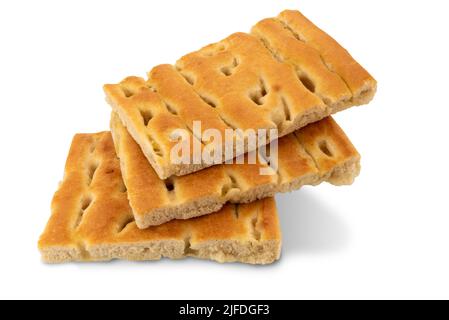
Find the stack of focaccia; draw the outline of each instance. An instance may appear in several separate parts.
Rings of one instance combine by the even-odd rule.
[[[249,33],[236,33],[221,41],[184,56],[173,65],[157,65],[148,74],[148,79],[129,77],[119,83],[104,85],[107,100],[112,107],[111,131],[75,135],[67,159],[64,178],[54,196],[51,208],[51,217],[39,241],[39,247],[44,261],[50,263],[74,261],[99,261],[115,259],[142,260],[156,260],[164,257],[178,259],[188,256],[225,262],[268,264],[278,260],[281,250],[281,231],[274,198],[275,193],[297,190],[304,185],[316,185],[324,181],[337,185],[350,185],[360,170],[360,156],[346,135],[330,115],[350,107],[368,103],[376,92],[376,81],[336,41],[313,24],[299,12],[287,10],[275,18],[264,19],[256,24]]]

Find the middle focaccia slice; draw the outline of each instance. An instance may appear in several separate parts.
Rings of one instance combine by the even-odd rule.
[[[218,211],[226,202],[245,203],[272,196],[276,193],[295,190],[304,185],[316,185],[324,181],[337,185],[351,184],[360,171],[360,156],[343,131],[331,117],[309,125],[278,140],[278,169],[271,175],[261,175],[261,169],[269,166],[265,163],[248,164],[248,160],[243,164],[220,164],[188,175],[161,180],[145,157],[140,147],[132,138],[116,114],[112,112],[111,121],[111,130],[118,157],[119,157],[124,181],[127,188],[129,199],[138,228],[146,228],[153,225],[158,225],[174,219],[188,219]]]

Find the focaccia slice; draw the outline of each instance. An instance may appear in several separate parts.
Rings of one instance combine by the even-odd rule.
[[[127,199],[127,192],[122,180],[119,162],[116,156],[110,131],[94,134],[78,134],[74,137],[65,168],[64,178],[52,201],[51,216],[38,244],[43,260],[48,263],[58,263],[74,261],[102,261],[114,259],[141,260],[157,260],[163,257],[178,259],[188,256],[225,262],[239,262],[255,264],[267,264],[279,259],[281,247],[281,234],[274,199],[270,198],[245,205],[227,205],[220,212],[206,216],[185,221],[177,220],[158,226],[142,230],[137,227]]]
[[[203,146],[208,143],[199,136],[207,129],[218,129],[224,137],[226,129],[256,130],[261,129],[277,129],[280,137],[349,107],[368,103],[375,94],[377,84],[374,78],[342,47],[332,38],[313,24],[297,11],[284,11],[276,18],[264,19],[253,27],[251,34],[236,33],[223,40],[186,55],[177,61],[175,65],[158,65],[149,72],[147,80],[137,77],[129,77],[117,84],[107,84],[104,88],[108,100],[161,179],[189,174],[211,165],[204,161],[177,164],[170,160],[170,151],[175,143],[170,134],[176,129],[188,130],[191,140]],[[242,139],[246,147],[241,150],[235,149],[233,155],[223,152],[222,162],[256,149],[247,145],[247,135],[235,135],[234,140]],[[194,121],[201,121],[201,130],[194,132]],[[266,143],[270,142],[273,136],[269,136]]]
[[[360,156],[348,138],[335,121],[330,117],[309,125],[278,140],[278,170],[270,175],[261,175],[261,168],[270,169],[266,163],[248,164],[247,157],[244,164],[223,164],[210,167],[188,175],[161,180],[146,159],[140,148],[123,125],[116,114],[111,114],[111,131],[120,161],[124,181],[127,188],[129,201],[138,227],[143,228],[153,225],[158,225],[174,219],[188,219],[220,210],[226,202],[245,203],[272,196],[279,192],[287,192],[298,189],[304,185],[316,185],[324,181],[337,185],[351,184],[360,171]]]

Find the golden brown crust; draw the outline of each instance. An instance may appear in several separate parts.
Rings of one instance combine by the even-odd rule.
[[[350,141],[334,120],[330,117],[309,125],[289,135],[282,137],[278,142],[278,173],[273,175],[260,175],[260,169],[269,167],[260,163],[250,165],[246,160],[244,164],[226,164],[218,165],[184,176],[171,178],[165,181],[161,180],[147,161],[140,148],[125,128],[116,114],[112,112],[111,119],[112,134],[120,160],[124,181],[128,190],[128,195],[138,228],[146,228],[152,225],[158,225],[174,219],[187,219],[217,211],[227,202],[245,203],[272,196],[278,192],[287,192],[297,189],[306,184],[315,185],[323,181],[327,181],[337,185],[350,184],[359,173],[359,154]]]
[[[193,121],[201,121],[203,130],[213,128],[223,131],[227,128],[242,129],[279,128],[279,136],[283,136],[331,114],[349,107],[369,102],[376,91],[376,81],[332,38],[315,26],[297,11],[284,11],[276,18],[261,20],[252,30],[252,34],[236,33],[223,40],[186,55],[177,61],[176,66],[160,65],[152,69],[146,81],[140,78],[130,77],[118,84],[104,86],[108,100],[161,179],[188,174],[209,167],[207,163],[174,165],[170,160],[170,150],[174,143],[169,138],[170,132],[178,127],[192,131]],[[253,151],[245,145],[244,152]],[[223,151],[223,161],[228,160]],[[191,140],[199,140],[191,134]]]
[[[189,256],[225,262],[236,261],[247,263],[260,264],[272,263],[279,258],[281,243],[280,227],[274,202],[271,198],[244,205],[227,205],[218,213],[199,218],[183,221],[177,220],[144,230],[137,228],[127,197],[127,193],[121,177],[119,161],[116,156],[110,131],[94,134],[79,134],[74,137],[65,168],[64,178],[52,201],[52,213],[48,223],[39,241],[39,246],[44,262],[55,263],[74,261],[99,261],[115,259],[144,260],[153,260],[165,257],[177,259]]]
[[[336,73],[344,82],[352,93],[352,99],[354,103],[366,103],[370,101],[374,95],[376,90],[377,84],[375,79],[358,63],[353,58],[338,42],[316,26],[298,11],[292,10],[284,10],[278,17],[279,21],[285,25],[300,42],[304,42],[309,46],[317,51],[326,66],[332,72]]]

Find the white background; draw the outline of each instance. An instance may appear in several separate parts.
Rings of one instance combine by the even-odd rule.
[[[0,36],[1,166],[0,297],[5,298],[275,298],[449,298],[449,289],[448,128],[448,24],[446,1],[203,1],[0,1]],[[62,175],[66,155],[74,133],[107,130],[110,108],[104,101],[103,83],[118,81],[130,74],[142,76],[156,64],[173,62],[183,54],[219,40],[236,31],[247,31],[260,19],[275,15],[285,8],[298,9],[345,46],[379,81],[378,94],[370,105],[351,109],[335,116],[362,155],[362,173],[353,186],[337,188],[327,185],[305,188],[300,191],[277,197],[284,235],[283,258],[273,265],[262,267],[192,260],[137,263],[121,262],[49,266],[41,263],[36,243],[48,219],[51,198]]]

